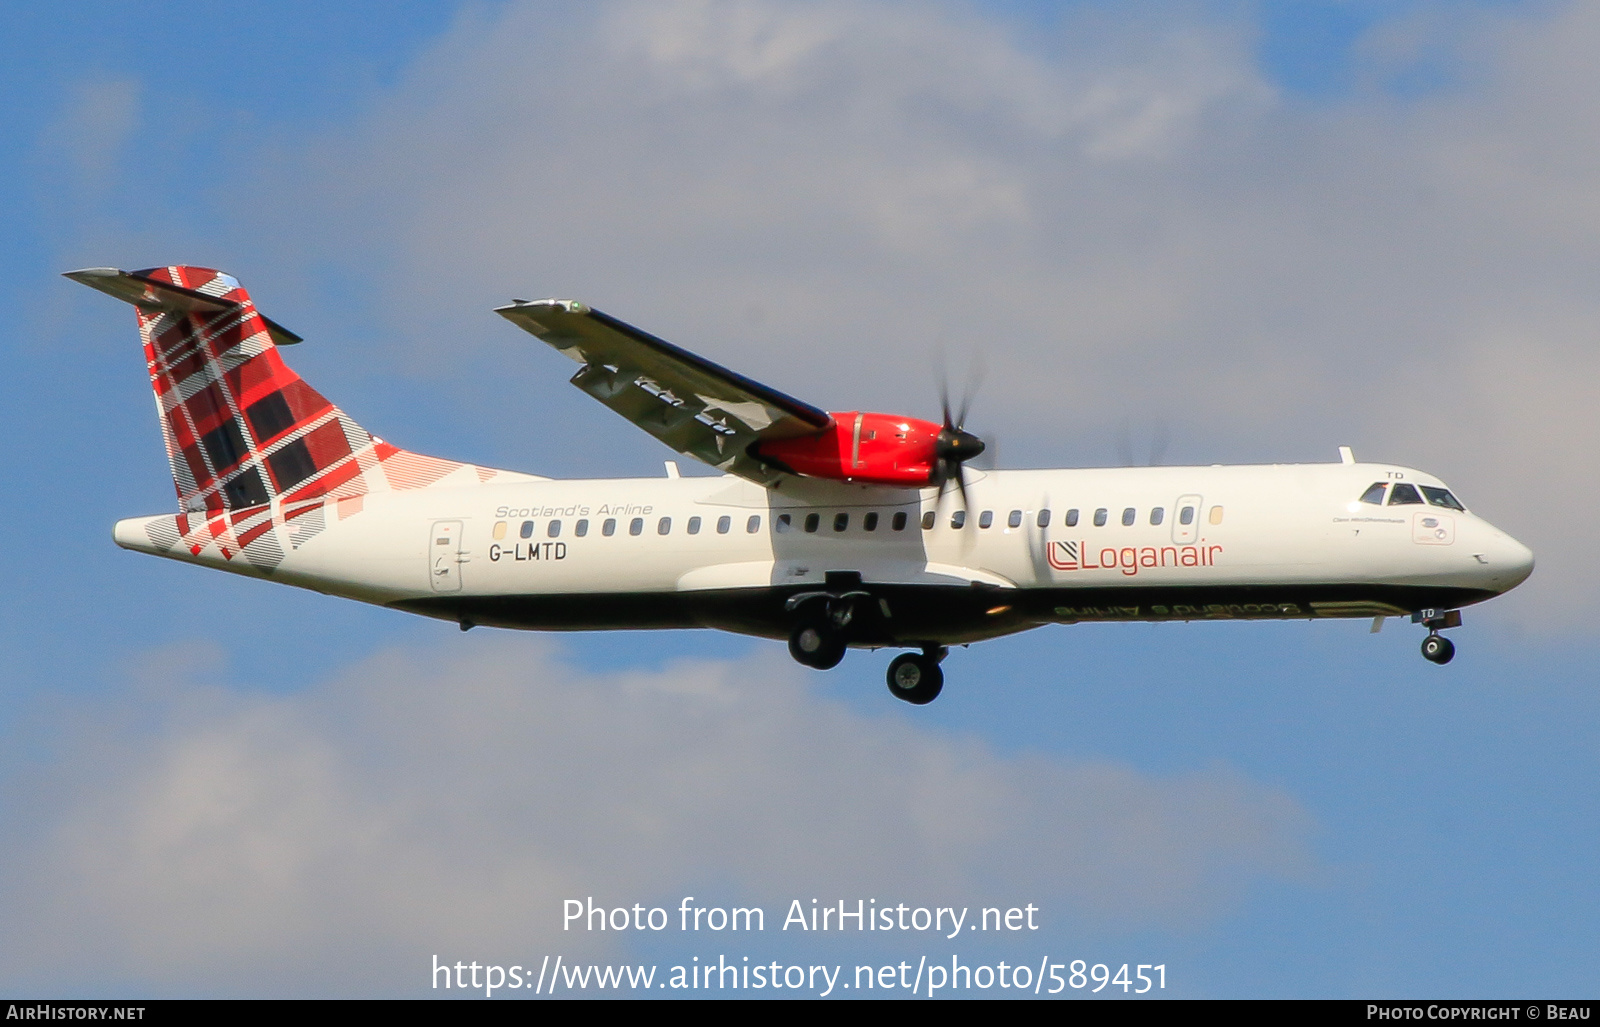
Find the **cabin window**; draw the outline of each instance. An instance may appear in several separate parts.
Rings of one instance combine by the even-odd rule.
[[[862,527],[866,531],[875,531],[878,525],[880,515],[876,512],[870,512],[864,515]]]
[[[588,534],[589,523],[588,519],[580,519],[575,524],[575,537],[584,537]]]
[[[992,526],[993,520],[993,511],[989,510],[985,510],[980,513],[979,522],[980,529],[986,529]]]
[[[1093,522],[1096,527],[1106,526],[1109,511],[1105,508],[1099,508],[1094,512]]]
[[[1040,528],[1048,527],[1052,512],[1048,509],[1042,509],[1038,511],[1036,522],[1036,526]]]
[[[1420,505],[1424,501],[1414,485],[1407,483],[1398,483],[1392,488],[1389,499],[1389,505]]]
[[[1125,526],[1130,526],[1134,524],[1136,519],[1136,508],[1124,508],[1121,518],[1121,523]]]
[[[901,511],[895,513],[891,519],[891,526],[893,531],[903,531],[908,523],[908,516],[906,512]]]
[[[606,518],[602,525],[602,535],[606,537],[610,537],[614,535],[617,527],[617,522],[615,518]]]
[[[731,516],[724,515],[718,518],[716,529],[718,534],[727,534],[731,529]]]
[[[1014,529],[1020,527],[1023,514],[1022,510],[1012,510],[1008,516],[1007,526]]]
[[[849,514],[842,512],[836,514],[833,521],[833,530],[836,532],[842,532],[847,529],[849,521]]]
[[[644,527],[644,519],[641,517],[635,517],[630,521],[629,528],[629,534],[632,536],[638,536],[642,534]]]
[[[1161,507],[1154,507],[1151,512],[1149,523],[1153,526],[1158,526],[1162,524],[1164,519],[1164,509]]]
[[[1222,523],[1223,519],[1223,507],[1219,505],[1211,508],[1209,514],[1209,520],[1212,525],[1218,525]]]
[[[1075,508],[1068,510],[1065,516],[1065,525],[1068,527],[1074,527],[1078,525],[1079,521],[1079,510]]]
[[[775,532],[780,533],[786,533],[791,529],[792,523],[792,518],[790,514],[785,513],[777,516],[774,525]]]
[[[820,514],[816,513],[811,513],[806,516],[804,523],[804,530],[809,533],[813,533],[817,531],[820,524]]]
[[[1464,512],[1464,508],[1454,496],[1447,489],[1427,486],[1419,486],[1430,504],[1437,506]]]
[[[930,510],[924,513],[921,519],[921,526],[923,530],[930,530],[934,527],[936,516],[935,512]]]
[[[695,535],[699,533],[702,525],[702,518],[698,516],[693,516],[689,518],[686,527],[687,533],[691,535]]]
[[[519,534],[522,539],[527,539],[532,537],[535,525],[532,520],[526,520],[522,522],[519,530]]]
[[[499,521],[494,525],[492,537],[496,540],[503,540],[506,535],[508,526],[506,521]]]
[[[751,515],[747,521],[747,533],[752,534],[759,532],[762,520],[760,515]]]
[[[1185,506],[1181,509],[1179,518],[1180,524],[1187,526],[1194,523],[1196,511],[1194,507]]]
[[[1360,496],[1360,502],[1375,505],[1383,505],[1387,482],[1375,482]]]
[[[562,525],[561,521],[558,519],[548,522],[547,529],[547,536],[552,538],[559,537]]]
[[[966,521],[967,514],[965,510],[957,510],[951,515],[950,526],[954,529],[959,529],[963,528]]]
[[[670,517],[664,516],[658,520],[658,535],[666,535],[670,533],[672,521]]]

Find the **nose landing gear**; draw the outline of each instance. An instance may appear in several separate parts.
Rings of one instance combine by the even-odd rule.
[[[1458,627],[1462,622],[1460,611],[1456,610],[1442,611],[1431,609],[1425,609],[1412,614],[1413,622],[1420,623],[1429,629],[1429,633],[1422,643],[1421,652],[1424,658],[1438,665],[1448,664],[1455,654],[1455,646],[1451,641],[1438,633],[1440,629]]]
[[[1436,633],[1430,633],[1424,640],[1421,647],[1422,656],[1431,662],[1441,665],[1446,664],[1452,659],[1455,653],[1455,647],[1450,640]]]
[[[887,675],[887,682],[890,693],[901,700],[917,705],[929,704],[940,694],[943,684],[943,674],[939,664],[949,651],[943,646],[929,646],[920,654],[907,653],[899,656],[891,662]]]

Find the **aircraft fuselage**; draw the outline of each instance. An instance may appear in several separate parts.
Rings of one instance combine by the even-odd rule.
[[[954,495],[823,482],[774,491],[732,476],[635,479],[536,480],[367,495],[353,511],[327,500],[323,528],[269,571],[227,554],[225,547],[162,549],[148,517],[118,523],[115,540],[124,546],[472,625],[549,630],[709,627],[780,639],[791,634],[793,597],[819,592],[859,591],[867,601],[849,633],[855,646],[961,644],[1050,623],[1120,620],[1283,619],[1398,616],[1429,608],[1454,609],[1493,597],[1525,579],[1533,563],[1527,548],[1472,513],[1425,504],[1386,506],[1357,501],[1375,481],[1444,487],[1431,474],[1387,464],[1329,464],[988,471],[971,474],[967,510]]]

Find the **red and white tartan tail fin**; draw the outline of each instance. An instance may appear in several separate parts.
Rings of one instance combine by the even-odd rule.
[[[248,521],[265,532],[275,526],[286,529],[313,504],[353,499],[372,492],[483,482],[500,475],[521,476],[408,452],[376,439],[304,381],[282,361],[277,346],[301,340],[261,315],[237,280],[214,269],[174,265],[134,272],[94,268],[65,275],[136,306],[148,371],[181,510],[180,522],[224,522],[232,535]],[[272,544],[258,558],[250,561],[265,569],[281,560],[283,546]],[[248,547],[235,538],[236,552]]]

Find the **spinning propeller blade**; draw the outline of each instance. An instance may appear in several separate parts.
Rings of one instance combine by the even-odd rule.
[[[961,497],[962,509],[968,509],[969,502],[964,469],[965,462],[984,452],[985,444],[979,437],[965,430],[964,425],[970,406],[983,377],[981,368],[975,366],[963,395],[958,412],[953,415],[949,395],[948,379],[941,373],[940,390],[942,425],[936,444],[936,456],[933,485],[940,490],[938,499],[942,503],[946,484],[953,480]]]

